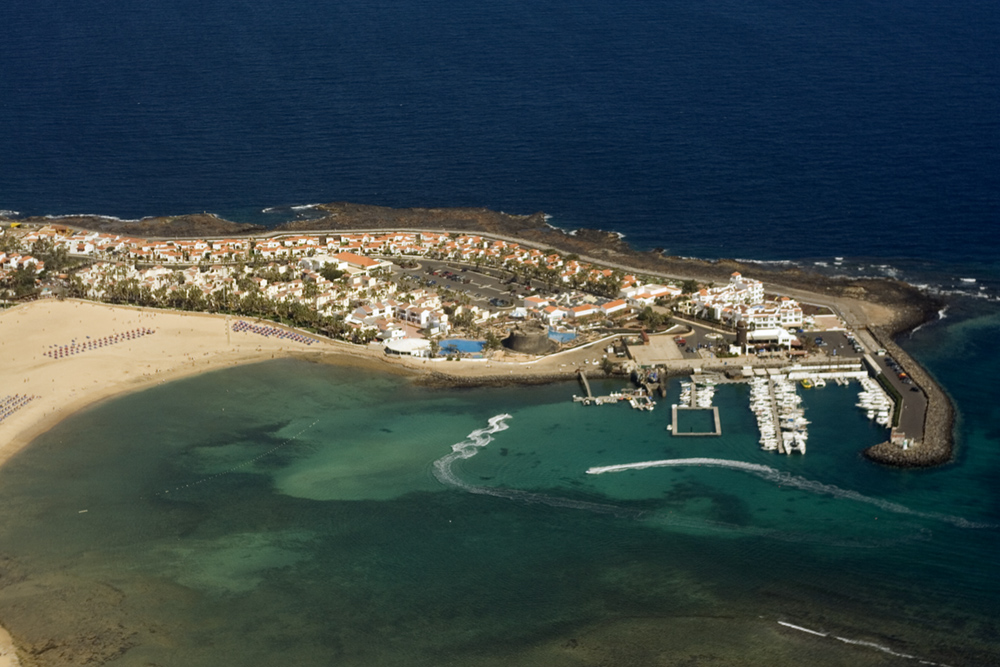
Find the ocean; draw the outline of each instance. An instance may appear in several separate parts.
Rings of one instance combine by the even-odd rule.
[[[341,200],[393,206],[484,206],[512,213],[548,212],[556,228],[596,227],[620,232],[636,247],[685,256],[793,263],[833,275],[897,277],[924,286],[948,302],[940,318],[899,341],[937,377],[958,408],[956,461],[933,471],[893,471],[864,462],[857,452],[883,438],[853,406],[855,387],[828,387],[805,396],[811,434],[807,457],[787,459],[760,452],[744,387],[719,390],[724,436],[690,442],[665,432],[665,413],[575,406],[572,383],[519,389],[425,390],[394,376],[287,360],[217,372],[106,402],[63,422],[0,469],[0,624],[40,646],[55,638],[46,660],[77,649],[113,665],[550,665],[629,664],[871,665],[1000,663],[997,472],[1000,468],[996,333],[1000,325],[1000,84],[1000,8],[989,2],[705,2],[535,3],[293,2],[22,4],[0,12],[0,208],[21,215],[100,214],[126,218],[207,211],[269,226],[311,213],[308,204]],[[590,476],[589,467],[661,459],[707,459],[713,462]]]

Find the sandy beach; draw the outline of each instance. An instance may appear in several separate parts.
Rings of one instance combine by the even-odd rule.
[[[531,362],[531,358],[515,355],[486,362],[434,362],[421,359],[387,358],[379,347],[363,347],[323,339],[311,344],[231,329],[238,317],[116,306],[78,300],[46,300],[25,304],[0,312],[0,382],[4,388],[2,396],[30,397],[29,401],[0,422],[0,465],[57,422],[100,400],[191,375],[235,365],[262,361],[290,355],[324,362],[360,364],[388,371],[426,373],[435,371],[462,377],[509,376],[573,374],[573,370],[594,352],[584,349]],[[117,335],[146,330],[155,331],[98,347],[92,344]],[[49,355],[63,346],[75,346],[77,352],[57,357]],[[79,349],[91,342],[91,349]]]
[[[14,646],[8,632],[0,626],[0,667],[20,667],[20,662],[16,656]]]
[[[17,306],[0,313],[0,379],[4,396],[31,397],[22,407],[0,421],[0,465],[56,422],[99,400],[182,377],[232,365],[263,360],[309,349],[305,343],[247,332],[231,332],[227,317],[103,305],[91,302],[46,300]],[[76,353],[52,354],[62,346],[74,347]]]
[[[323,348],[327,357],[375,357],[372,352],[326,341],[312,345],[250,332],[232,332],[230,326],[236,319],[223,316],[112,306],[90,302],[45,300],[21,305],[0,312],[0,397],[31,397],[0,422],[0,466],[37,437],[64,418],[98,401],[190,375],[244,363],[250,363]],[[0,667],[15,667],[19,664],[9,634],[0,627]],[[60,357],[52,352],[65,345],[78,351]]]

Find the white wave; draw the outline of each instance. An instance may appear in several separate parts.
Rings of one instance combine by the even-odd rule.
[[[295,211],[308,210],[312,209],[317,208],[323,204],[315,203],[317,204],[313,204],[299,205],[291,206],[291,210]]]
[[[917,661],[921,664],[942,667],[951,667],[948,665],[926,660],[910,654],[902,653],[893,650],[888,647],[872,642],[860,640],[854,640],[824,632],[812,630],[808,628],[783,621],[777,621],[778,624],[798,631],[825,638],[833,639],[844,643],[871,648],[896,657]]]
[[[0,216],[5,217],[16,217],[21,215],[19,211],[3,209],[0,209]]]
[[[801,264],[793,260],[764,260],[740,258],[734,258],[734,261],[742,263],[764,265],[787,266],[795,266]],[[684,258],[687,259],[699,259],[697,258]],[[714,261],[712,260],[702,260],[705,261]]]
[[[941,320],[945,319],[947,315],[946,314],[948,307],[946,306],[939,310],[938,313],[938,319]]]
[[[970,277],[962,277],[964,278],[960,278],[960,281],[964,283],[975,283],[977,282],[976,278]]]
[[[958,296],[971,298],[986,299],[988,300],[992,298],[986,292],[987,288],[984,286],[979,286],[975,291],[971,288],[951,288],[940,285],[934,285],[923,283],[911,283],[911,285],[920,290],[935,296]]]
[[[69,218],[95,218],[115,222],[140,222],[146,218],[123,219],[115,216],[98,214],[76,213],[74,214],[56,214],[43,216],[45,219],[54,220]]]
[[[916,511],[894,502],[864,495],[855,491],[842,489],[836,486],[822,483],[780,471],[765,465],[721,459],[705,458],[686,458],[649,461],[627,464],[593,467],[587,470],[587,474],[598,474],[661,467],[675,467],[698,466],[727,468],[748,472],[768,481],[784,486],[790,486],[814,493],[831,495],[840,498],[868,504],[896,513],[938,520],[963,528],[994,528],[996,524],[970,522],[964,518],[941,514]]]
[[[565,235],[575,234],[575,232],[569,232],[564,229],[551,224],[545,221],[545,226],[553,230],[561,233]],[[550,219],[550,216],[545,218],[546,220]]]
[[[787,627],[807,633],[822,637],[826,637],[829,636],[825,633],[812,630],[807,628],[782,621],[778,621],[778,624]]]
[[[549,506],[583,510],[623,517],[627,516],[637,518],[641,512],[611,505],[582,501],[511,489],[477,486],[468,483],[459,478],[452,468],[455,462],[473,457],[484,447],[493,441],[493,434],[508,430],[507,420],[513,418],[508,414],[501,414],[490,418],[486,428],[476,430],[469,434],[465,440],[452,445],[452,452],[435,461],[433,465],[435,477],[443,484],[459,488],[471,493],[491,496],[528,503],[544,504]]]

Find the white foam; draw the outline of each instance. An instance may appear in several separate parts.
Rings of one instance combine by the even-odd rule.
[[[949,665],[925,660],[913,655],[899,652],[893,650],[888,647],[872,642],[860,640],[854,640],[824,632],[812,630],[805,627],[782,621],[777,621],[779,625],[816,636],[832,639],[845,643],[874,649],[893,656],[911,660],[916,660],[921,664],[942,667],[950,667]]]
[[[492,434],[504,431],[510,427],[505,422],[513,417],[508,414],[500,414],[488,419],[488,427],[476,430],[469,434],[466,439],[452,445],[452,453],[437,460],[433,464],[435,477],[443,484],[458,487],[473,493],[487,493],[486,489],[468,484],[459,479],[452,470],[452,466],[457,460],[471,458],[483,447],[493,441]]]
[[[291,210],[296,211],[307,210],[317,208],[322,205],[317,203],[318,204],[313,204],[299,205],[291,206]]]
[[[740,258],[735,258],[734,261],[742,263],[751,264],[785,266],[792,266],[799,265],[799,262],[791,260],[764,260]],[[697,258],[684,258],[687,259],[699,259]],[[715,261],[713,260],[701,260],[704,261]]]
[[[76,214],[69,214],[47,215],[43,217],[46,219],[55,220],[67,218],[93,218],[115,222],[139,222],[146,218],[125,219],[109,215],[95,214],[80,213]]]
[[[435,477],[443,484],[459,488],[471,493],[491,496],[528,503],[544,504],[550,506],[584,510],[599,513],[638,518],[641,512],[611,505],[574,500],[519,490],[478,486],[467,483],[457,476],[453,469],[454,463],[460,460],[472,458],[484,447],[493,441],[493,434],[509,429],[506,421],[512,418],[510,414],[501,414],[490,418],[486,428],[476,430],[469,434],[466,439],[452,446],[452,452],[435,461],[433,465]]]
[[[15,217],[20,216],[20,212],[14,210],[0,209],[0,216],[5,217]]]
[[[587,474],[598,474],[661,467],[678,467],[695,466],[718,467],[745,471],[766,480],[784,486],[790,486],[814,493],[823,494],[873,505],[890,512],[943,521],[962,528],[994,528],[994,524],[971,522],[963,518],[936,513],[920,512],[891,501],[869,497],[855,491],[842,489],[836,486],[822,483],[780,471],[765,465],[721,459],[705,458],[686,458],[649,461],[628,464],[594,467],[587,470]]]

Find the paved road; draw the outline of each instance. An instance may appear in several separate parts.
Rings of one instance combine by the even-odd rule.
[[[927,395],[913,384],[908,384],[898,377],[898,372],[890,366],[891,357],[882,357],[873,355],[873,359],[893,386],[898,390],[903,398],[903,403],[899,428],[907,437],[923,440],[924,421],[927,407]]]

